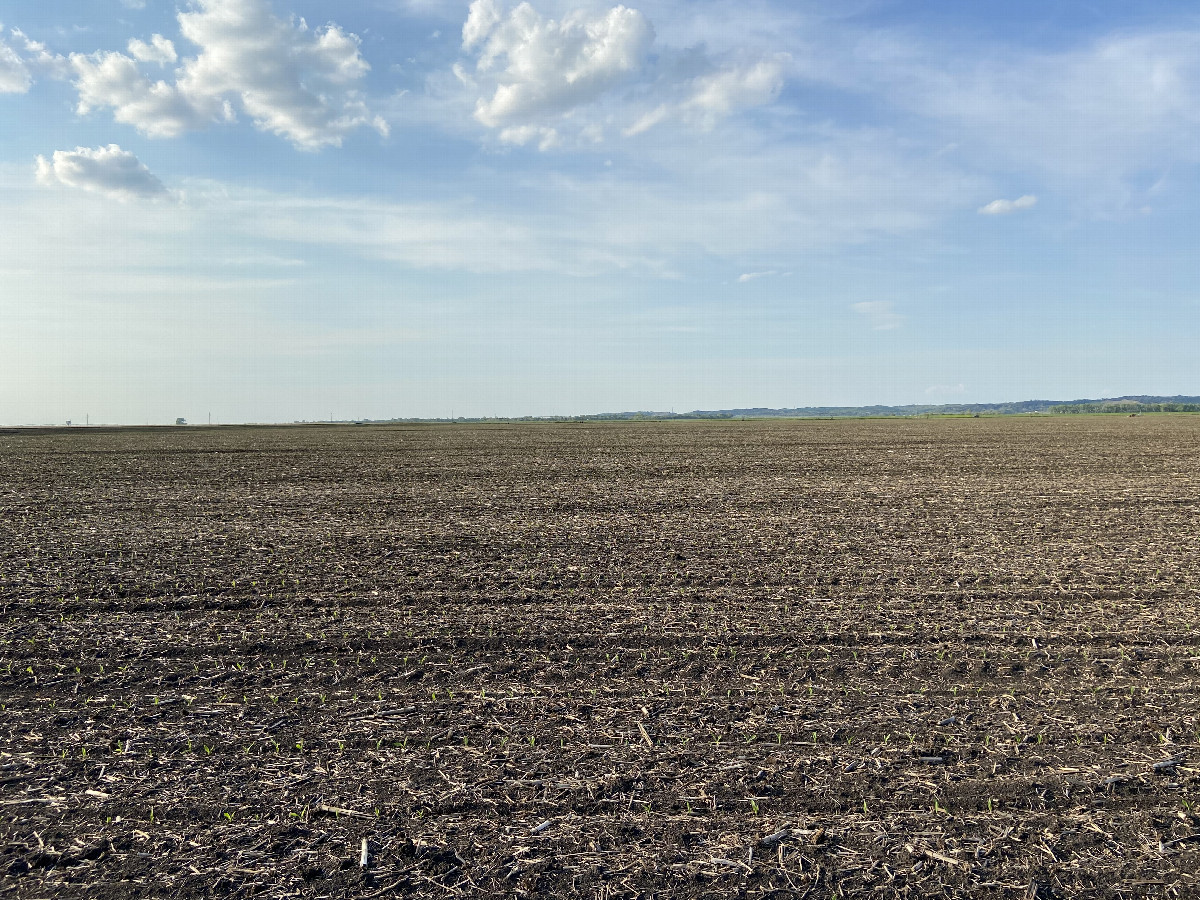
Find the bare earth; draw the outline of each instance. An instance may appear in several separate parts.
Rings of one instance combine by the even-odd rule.
[[[1200,699],[1195,688],[1200,654],[1200,417],[618,424],[613,425],[87,430],[0,433],[0,896],[6,898],[488,896],[669,897],[1194,897],[1200,895]]]

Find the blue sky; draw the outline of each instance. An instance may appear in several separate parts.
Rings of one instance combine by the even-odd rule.
[[[0,14],[0,423],[91,422],[250,421],[407,416],[539,415],[623,410],[985,401],[1156,393],[1200,394],[1197,211],[1200,202],[1200,17],[1192,3],[1016,2],[1009,4],[656,0],[625,6],[579,0],[342,0],[7,0]]]

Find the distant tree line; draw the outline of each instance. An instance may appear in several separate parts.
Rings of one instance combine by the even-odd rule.
[[[1116,398],[1080,399],[1069,401],[1035,400],[995,403],[961,404],[934,404],[777,408],[746,408],[715,410],[694,410],[680,413],[648,410],[576,415],[503,417],[403,418],[376,420],[361,420],[360,424],[419,423],[429,424],[508,423],[570,423],[676,420],[708,420],[786,418],[900,417],[1110,413],[1123,414],[1150,412],[1200,412],[1200,396],[1171,396],[1131,395]]]
[[[1050,407],[1049,412],[1056,414],[1132,414],[1151,412],[1180,412],[1195,413],[1200,412],[1200,404],[1172,402],[1146,403],[1130,403],[1082,403],[1060,404]]]

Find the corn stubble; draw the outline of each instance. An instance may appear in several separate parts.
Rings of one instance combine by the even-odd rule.
[[[0,877],[6,897],[655,896],[965,897],[1194,896],[1200,863],[1198,740],[1200,418],[1115,418],[584,424],[501,426],[28,431],[0,434]]]

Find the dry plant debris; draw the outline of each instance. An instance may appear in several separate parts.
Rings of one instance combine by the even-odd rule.
[[[27,431],[0,433],[0,898],[309,897],[1185,897],[1200,895],[1198,660],[1200,418],[1116,418],[668,423],[504,426]]]

